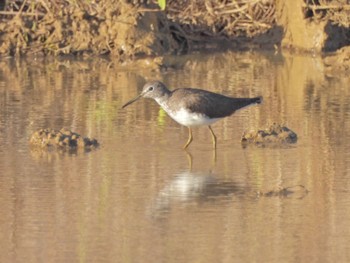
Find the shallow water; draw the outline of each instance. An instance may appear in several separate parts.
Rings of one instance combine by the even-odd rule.
[[[0,262],[350,262],[350,256],[350,129],[350,94],[348,77],[327,78],[320,58],[250,53],[229,53],[198,55],[181,58],[181,66],[160,73],[149,70],[117,68],[113,63],[98,59],[81,61],[63,60],[0,60],[0,190]],[[188,86],[201,88],[237,97],[264,96],[264,104],[244,109],[212,126],[219,140],[216,155],[212,150],[209,130],[205,127],[194,129],[194,140],[187,152],[180,149],[187,139],[187,129],[172,121],[153,101],[141,100],[123,110],[119,107],[139,92],[146,79],[160,79],[172,88]],[[97,138],[102,145],[99,149],[89,152],[70,153],[34,150],[28,146],[29,136],[36,130],[45,127],[57,129],[66,127],[81,134]],[[289,147],[241,147],[240,138],[244,131],[264,127],[274,122],[283,123],[298,134],[298,143]],[[257,196],[258,192],[264,193],[302,184],[309,191],[306,195],[299,190],[287,196]]]

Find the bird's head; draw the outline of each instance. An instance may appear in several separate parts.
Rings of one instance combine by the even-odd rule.
[[[141,97],[155,99],[160,98],[169,93],[170,92],[162,82],[158,81],[153,81],[155,82],[149,82],[145,84],[143,88],[141,93],[139,95],[122,106],[122,108],[124,108],[129,105],[141,98]]]

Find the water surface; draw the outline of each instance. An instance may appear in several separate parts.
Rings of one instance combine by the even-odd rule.
[[[4,60],[0,62],[0,213],[0,262],[349,262],[350,258],[350,183],[350,103],[349,78],[340,74],[335,78],[327,78],[320,58],[250,53],[229,53],[198,55],[180,58],[182,66],[160,72],[150,70],[117,68],[113,63],[102,60]],[[197,87],[237,97],[264,96],[264,104],[244,109],[212,126],[219,140],[216,157],[212,149],[209,130],[205,127],[194,129],[194,140],[187,152],[180,149],[187,139],[187,129],[174,122],[151,100],[141,100],[123,110],[119,107],[137,94],[147,79],[159,79],[172,88]],[[46,127],[57,129],[65,127],[84,135],[97,138],[102,146],[95,151],[70,153],[34,150],[28,146],[29,137],[35,130]],[[275,122],[285,124],[299,135],[298,143],[289,147],[241,147],[240,138],[244,131],[263,127]],[[302,184],[309,190],[309,194],[266,197],[255,194]]]

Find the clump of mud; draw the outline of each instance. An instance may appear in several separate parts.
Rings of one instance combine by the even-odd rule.
[[[243,146],[250,144],[252,144],[264,146],[269,145],[288,144],[292,144],[297,142],[297,134],[293,131],[287,127],[283,126],[279,124],[273,124],[265,130],[255,130],[243,133],[241,140]]]
[[[51,148],[53,147],[61,149],[79,149],[77,148],[86,149],[92,149],[97,147],[100,145],[96,139],[85,137],[83,137],[77,133],[76,133],[64,128],[59,131],[52,129],[39,129],[33,133],[30,139],[30,145],[43,148]]]

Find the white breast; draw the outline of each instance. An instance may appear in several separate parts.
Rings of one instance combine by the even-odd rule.
[[[212,119],[207,116],[203,114],[190,112],[184,108],[180,108],[179,110],[175,111],[173,111],[167,108],[166,105],[163,106],[160,104],[170,117],[180,124],[189,127],[194,126],[209,125],[219,120],[221,118],[214,118]]]

